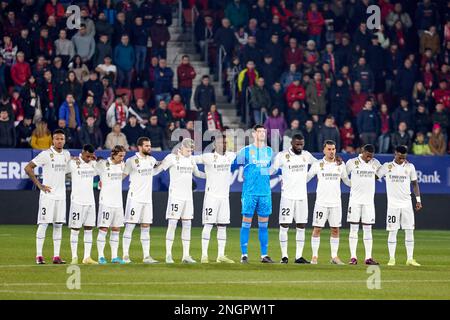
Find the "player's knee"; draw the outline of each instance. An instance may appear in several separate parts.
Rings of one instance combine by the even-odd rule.
[[[280,224],[280,227],[285,228],[289,228],[289,224]]]
[[[114,232],[119,232],[120,231],[120,227],[113,227],[110,229]]]
[[[89,227],[85,226],[84,229],[85,230],[89,231],[94,229],[92,228],[94,227]]]
[[[217,227],[225,227],[228,225],[224,224],[217,224]]]
[[[305,229],[306,225],[304,224],[296,224],[296,228],[303,229]]]
[[[338,237],[339,235],[339,228],[331,228],[331,235],[334,237]]]
[[[144,228],[149,228],[150,226],[150,224],[141,224],[141,229]]]
[[[81,229],[79,228],[71,228],[71,230],[78,231]],[[85,230],[87,230],[86,227]]]
[[[108,232],[108,228],[105,227],[101,227],[98,229],[104,232]]]
[[[318,227],[314,227],[313,232],[313,237],[317,237],[320,236],[321,230],[322,229]]]

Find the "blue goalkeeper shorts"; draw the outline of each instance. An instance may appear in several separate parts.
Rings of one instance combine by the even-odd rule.
[[[267,217],[271,215],[272,209],[272,202],[271,195],[265,196],[249,195],[241,198],[242,206],[242,215],[253,216],[255,209],[258,216]]]

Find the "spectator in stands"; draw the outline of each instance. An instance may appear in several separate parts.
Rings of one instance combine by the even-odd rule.
[[[10,118],[7,109],[4,107],[0,107],[0,148],[14,148],[16,145],[16,134],[14,125],[14,121]]]
[[[125,105],[123,99],[124,101],[123,96],[117,96],[114,103],[112,103],[108,110],[106,114],[106,121],[109,128],[113,128],[115,124],[119,124],[121,128],[125,127],[129,115],[128,106]]]
[[[163,128],[164,130],[165,128],[165,137],[167,145],[167,149],[173,151],[173,149],[177,144],[178,146],[179,141],[175,140],[172,140],[172,134],[177,128],[174,121],[168,123],[167,127]],[[159,120],[158,118],[158,122],[159,124]]]
[[[342,143],[342,148],[343,152],[348,153],[355,153],[355,135],[353,130],[351,121],[347,120],[345,120],[343,125],[340,129],[340,136]]]
[[[392,150],[393,150],[397,149],[395,148],[402,145],[407,146],[408,150],[412,149],[411,148],[411,136],[407,133],[408,128],[406,123],[404,122],[400,122],[398,126],[398,131],[394,132],[391,136],[391,146]]]
[[[94,54],[92,66],[97,67],[97,68],[104,63],[106,57],[110,57],[113,56],[112,46],[111,45],[109,41],[109,36],[105,34],[100,34],[99,40],[96,45],[95,56]],[[111,65],[111,60],[109,62]]]
[[[113,102],[115,97],[113,87],[112,89],[111,84],[109,78],[105,77],[103,78],[102,79],[103,93],[101,99],[101,112],[105,114]]]
[[[434,124],[432,129],[432,133],[429,140],[429,146],[432,154],[435,155],[445,155],[446,153],[446,143],[445,138],[441,131],[441,127],[438,123]]]
[[[139,137],[143,136],[144,132],[144,131],[140,125],[138,124],[136,116],[132,115],[130,115],[128,119],[128,121],[127,125],[123,128],[122,133],[126,136],[131,151],[137,151],[137,146],[136,144]]]
[[[349,106],[350,98],[350,91],[347,84],[344,82],[342,77],[337,77],[336,80],[331,87],[330,92],[330,103],[329,101],[330,108],[330,112],[336,120],[337,125],[339,126],[343,124],[345,120],[349,118],[350,114]]]
[[[325,84],[322,80],[322,76],[318,71],[314,75],[314,79],[310,81],[307,87],[306,92],[306,97],[309,108],[308,111],[310,115],[319,115],[322,119],[326,114],[327,98],[327,94],[328,90]],[[319,145],[323,145],[320,142]]]
[[[126,150],[129,150],[129,146],[125,134],[121,132],[121,128],[120,124],[116,123],[118,124],[113,125],[112,130],[106,137],[105,146],[106,149],[112,149],[115,145],[120,145],[124,146]]]
[[[72,41],[74,45],[75,53],[80,56],[83,63],[88,63],[94,55],[96,47],[94,37],[88,33],[86,24],[81,24],[78,33],[72,37]]]
[[[7,92],[6,83],[6,79],[7,69],[2,56],[0,54],[0,95],[2,95]]]
[[[25,115],[24,119],[23,120],[19,122],[15,129],[16,133],[16,137],[17,141],[16,146],[19,148],[29,148],[31,147],[30,143],[32,134],[35,128],[34,124],[32,122],[32,116],[30,115]]]
[[[222,119],[222,115],[218,112],[216,104],[212,104],[209,111],[205,113],[204,114],[203,125],[204,123],[204,130],[207,130],[212,131],[217,130],[222,131],[224,127],[223,124]]]
[[[439,81],[439,88],[434,90],[432,94],[432,95],[436,104],[440,103],[443,104],[447,111],[450,111],[450,91],[447,87],[447,81],[443,79]]]
[[[53,59],[53,63],[51,67],[50,68],[51,74],[52,72],[52,77],[54,81],[58,86],[59,87],[63,85],[67,77],[67,71],[65,67],[63,67],[61,57],[57,56]]]
[[[296,64],[292,63],[293,64],[289,64],[289,70],[284,72],[281,76],[281,77],[280,81],[284,91],[285,90],[286,90],[289,85],[294,81],[294,78],[300,78],[301,80],[302,76],[301,74],[298,70],[297,72],[297,68]]]
[[[141,85],[144,74],[147,52],[147,46],[149,34],[147,27],[143,25],[143,20],[141,16],[136,16],[134,19],[134,23],[131,28],[131,38],[132,38],[131,42],[134,46],[135,53],[136,57],[135,68],[137,78],[136,82]],[[156,48],[156,42],[155,45]]]
[[[403,11],[402,5],[400,2],[396,2],[398,3],[395,3],[394,10],[389,13],[386,18],[386,24],[391,28],[393,27],[396,21],[400,20],[405,28],[407,29],[411,28],[413,24],[412,23],[411,19],[408,13]]]
[[[94,98],[92,95],[88,95],[85,102],[82,107],[81,109],[82,121],[83,123],[86,122],[88,117],[92,117],[96,119],[96,121],[95,125],[99,128],[101,121],[101,117],[100,110],[98,109],[94,103]]]
[[[95,25],[93,21],[89,16],[89,9],[86,7],[82,7],[81,10],[81,24],[84,24],[86,27],[86,33],[90,36],[94,38],[96,34],[96,32]]]
[[[194,103],[196,108],[198,112],[206,112],[209,110],[210,106],[216,103],[215,91],[213,86],[210,83],[210,79],[208,75],[203,75],[201,84],[196,87],[194,95]]]
[[[433,154],[430,149],[430,145],[425,142],[425,136],[422,132],[418,132],[414,143],[413,144],[412,149],[412,153],[415,155],[433,155]]]
[[[167,62],[164,58],[160,58],[158,67],[154,70],[154,88],[155,100],[156,106],[160,100],[165,100],[167,104],[170,102],[171,96],[173,89],[173,78],[174,74],[171,68],[167,66]]]
[[[290,66],[291,64],[295,64],[297,69],[298,69],[302,66],[303,60],[303,53],[302,49],[298,46],[297,39],[293,37],[289,39],[289,47],[285,48],[284,51],[284,61],[286,65]]]
[[[264,55],[264,61],[261,68],[261,75],[265,80],[266,85],[268,88],[272,88],[273,84],[279,80],[281,72],[280,71],[280,67],[276,66],[273,61],[273,57],[269,54]]]
[[[119,87],[130,88],[133,68],[135,64],[135,53],[134,48],[130,45],[129,40],[129,36],[125,33],[121,38],[121,43],[115,47],[114,52],[114,61],[117,68],[117,86]]]
[[[251,93],[250,104],[252,112],[253,120],[254,124],[263,124],[268,115],[268,112],[272,106],[270,98],[270,94],[266,87],[265,88],[265,83],[264,78],[261,77],[256,80],[257,84],[251,89]]]
[[[170,40],[170,34],[168,28],[165,24],[164,19],[161,15],[156,17],[155,23],[150,29],[150,35],[152,42],[152,55],[165,59],[167,54],[166,52],[167,44]]]
[[[257,47],[256,38],[254,35],[249,35],[247,45],[244,46],[242,50],[240,50],[240,61],[245,65],[250,61],[254,62],[255,65],[258,70],[262,65],[263,57],[261,50]]]
[[[229,2],[225,9],[225,15],[228,20],[229,18],[229,20],[231,24],[235,29],[241,26],[245,26],[247,24],[249,17],[249,13],[248,8],[246,3],[241,3],[241,1],[239,0],[234,0]]]
[[[306,94],[305,90],[299,81],[302,80],[298,77],[294,77],[292,83],[287,87],[286,92],[286,98],[288,106],[289,107],[291,108],[294,101],[299,101],[301,105],[302,105],[305,100],[306,96]]]
[[[67,95],[71,94],[74,98],[77,103],[78,104],[82,103],[82,87],[81,83],[77,80],[76,75],[74,71],[69,71],[67,77],[67,78],[63,85],[61,89],[61,93],[59,97],[58,96],[59,100],[63,100],[66,99]],[[47,74],[46,80],[49,85],[50,83],[49,79],[52,77]],[[52,87],[53,90],[53,85]],[[55,100],[54,103],[56,102]]]
[[[172,114],[173,119],[176,121],[184,120],[186,116],[186,110],[183,103],[180,95],[179,94],[175,94],[170,102],[168,106],[168,108]]]
[[[92,144],[96,150],[101,150],[103,146],[103,135],[99,128],[95,125],[96,119],[91,114],[83,124],[79,133],[79,139],[82,146],[88,144]]]
[[[98,78],[98,74],[93,70],[91,70],[89,75],[89,79],[83,84],[83,96],[85,99],[88,95],[92,96],[94,100],[94,104],[98,107],[101,105],[101,101],[103,93],[103,86],[99,79]]]
[[[158,118],[158,125],[162,127],[164,129],[168,127],[169,123],[173,121],[172,113],[171,113],[169,109],[168,111],[167,104],[164,100],[160,100],[162,101],[159,101],[158,107],[155,112],[155,114]]]
[[[273,59],[273,63],[277,68],[277,70],[282,70],[284,64],[283,59],[283,52],[284,48],[278,33],[273,33],[271,36],[270,40],[271,41],[261,46],[265,49],[263,51],[265,55],[270,55]],[[263,58],[261,62],[260,68],[262,71],[262,66],[264,61]],[[279,71],[276,71],[275,75],[279,75]],[[256,41],[257,45],[259,44]]]
[[[364,57],[360,57],[358,61],[358,65],[354,68],[352,80],[360,82],[361,86],[361,90],[362,92],[371,94],[374,90],[375,82],[374,75],[372,71],[366,64],[366,60]]]
[[[309,38],[309,39],[314,41],[319,49],[320,47],[321,49],[321,36],[323,28],[325,24],[325,21],[323,17],[321,12],[318,11],[318,8],[316,3],[311,3],[310,5],[310,9],[307,13],[308,30]]]
[[[391,117],[390,117],[388,108],[386,104],[382,104],[380,108],[379,116],[380,122],[380,135],[378,138],[378,153],[388,153],[388,152],[390,145],[390,139],[392,123],[391,122]]]
[[[141,126],[144,129],[147,124],[151,114],[150,110],[145,102],[143,98],[138,98],[135,103],[129,110],[130,115],[132,115],[136,116],[138,122]]]
[[[302,132],[304,137],[305,143],[304,149],[310,152],[317,152],[319,151],[318,142],[318,136],[317,131],[314,125],[314,122],[310,119],[309,119],[305,122],[305,126]]]
[[[431,118],[432,120],[433,125],[438,124],[440,125],[442,134],[444,135],[446,141],[448,140],[447,138],[447,134],[449,126],[449,117],[448,112],[444,109],[444,105],[442,103],[438,103],[435,108],[437,110],[433,113]]]
[[[96,33],[101,43],[105,43],[107,42],[101,39],[105,36],[108,41],[112,39],[114,33],[114,29],[112,24],[108,22],[108,18],[105,13],[107,9],[104,9],[104,11],[99,12],[97,21],[95,23],[95,27]],[[101,58],[99,64],[103,61],[103,58]],[[108,55],[112,55],[111,51]]]
[[[351,97],[350,102],[351,112],[353,117],[356,117],[363,108],[365,103],[368,99],[369,97],[367,93],[362,92],[362,89],[361,84],[359,81],[355,81],[353,85],[353,90],[351,93]]]
[[[274,138],[276,137],[280,140],[277,142],[281,142],[285,132],[287,128],[287,124],[284,118],[280,113],[278,107],[273,107],[270,111],[270,113],[265,122],[264,121],[264,126],[267,132],[267,136],[269,140],[270,141],[274,142],[276,141],[272,141],[272,134]]]
[[[74,42],[68,39],[67,38],[67,32],[64,28],[59,31],[59,37],[55,42],[55,48],[56,56],[59,56],[63,61],[63,66],[67,66],[69,61],[71,61],[75,55],[75,49]]]
[[[405,59],[403,68],[399,69],[395,78],[395,83],[396,93],[398,96],[402,96],[406,97],[410,100],[416,77],[414,70],[412,68],[412,63],[410,59]]]
[[[288,108],[286,118],[287,118],[287,122],[290,123],[295,119],[299,121],[300,123],[304,123],[307,119],[308,117],[305,111],[301,106],[299,101],[294,101],[292,105],[292,108]]]
[[[322,126],[318,132],[317,136],[318,146],[322,146],[326,140],[332,140],[336,142],[336,150],[340,152],[341,150],[341,141],[339,131],[336,127],[334,118],[330,115],[331,116],[327,116],[324,122],[324,126]]]
[[[17,47],[13,42],[10,35],[6,34],[3,37],[3,44],[1,48],[0,46],[0,54],[3,58],[7,66],[10,67],[15,63],[15,60],[17,52]]]
[[[411,137],[413,136],[415,123],[414,114],[412,110],[410,109],[409,105],[408,100],[405,96],[400,99],[400,106],[393,112],[392,117],[394,127],[398,127],[399,123],[401,122],[405,122],[408,128],[408,132]]]
[[[75,55],[70,63],[68,67],[69,71],[73,71],[76,75],[78,81],[82,84],[89,79],[89,70],[86,64],[84,63],[79,55]]]
[[[52,138],[46,122],[43,120],[36,123],[36,127],[32,134],[30,143],[32,148],[35,149],[40,150],[44,150],[49,149],[52,144]]]
[[[431,126],[431,118],[428,112],[428,111],[423,103],[420,103],[417,108],[416,112],[415,113],[415,121],[414,119],[415,125],[415,131],[416,133],[421,132],[425,135],[429,132],[430,132]]]
[[[11,77],[13,81],[15,86],[19,89],[23,87],[26,83],[28,78],[31,76],[31,72],[30,65],[26,62],[25,61],[25,57],[24,53],[20,51],[20,52],[17,53],[16,58],[16,62],[12,65],[11,70]]]
[[[114,31],[113,35],[112,44],[115,48],[121,41],[121,39],[122,35],[131,33],[131,24],[127,23],[125,13],[123,12],[117,12],[115,21],[113,24]]]
[[[183,55],[181,60],[181,64],[179,65],[177,69],[178,85],[178,89],[182,98],[182,99],[185,104],[188,111],[191,109],[190,104],[192,95],[193,81],[196,76],[196,71],[190,63],[188,55]]]
[[[419,34],[425,30],[427,30],[430,26],[438,24],[439,15],[438,10],[435,4],[430,0],[424,0],[417,5],[415,20],[416,26],[419,32]]]
[[[424,53],[426,49],[430,49],[433,56],[436,55],[440,54],[441,47],[440,49],[440,47],[441,43],[439,35],[437,33],[436,26],[433,25],[428,28],[428,30],[424,31],[420,37],[420,51],[419,49],[420,54],[424,54]]]
[[[371,100],[367,100],[363,109],[357,116],[357,128],[359,133],[359,137],[361,140],[362,145],[369,144],[375,145],[377,138],[380,131],[380,124],[378,116],[375,110],[373,110],[373,105]]]
[[[76,141],[77,133],[81,128],[82,123],[81,118],[80,111],[79,107],[74,98],[73,95],[69,94],[64,102],[59,109],[59,119],[63,119],[69,129],[74,141]]]
[[[282,150],[287,150],[289,149],[291,145],[292,137],[296,134],[302,134],[300,128],[300,124],[299,120],[295,119],[291,121],[290,126],[290,127],[286,129],[283,135]]]
[[[281,115],[282,113],[285,117],[286,116],[287,112],[287,106],[284,92],[282,87],[279,81],[276,81],[272,86],[270,89],[270,97],[272,106],[276,106],[279,108]]]
[[[66,149],[75,148],[79,147],[78,142],[78,134],[76,130],[71,130],[71,129],[67,127],[67,122],[63,119],[59,119],[57,125],[56,129],[59,129],[63,131],[65,135],[65,146],[64,146]]]
[[[152,146],[152,151],[160,151],[165,150],[167,149],[166,142],[165,132],[164,132],[163,128],[158,125],[158,118],[156,115],[152,115],[149,119],[150,120],[148,124],[144,130],[144,136],[146,136],[150,138]]]
[[[14,90],[12,94],[12,97],[10,102],[13,116],[14,124],[16,125],[21,121],[23,120],[24,116],[24,110],[22,105],[22,101],[20,98],[20,93],[18,90]]]

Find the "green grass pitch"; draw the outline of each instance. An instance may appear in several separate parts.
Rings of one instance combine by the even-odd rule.
[[[68,290],[66,283],[70,276],[67,265],[34,265],[36,226],[1,226],[0,227],[0,299],[207,299],[450,299],[450,231],[415,231],[415,257],[422,266],[418,268],[405,266],[404,233],[399,231],[397,254],[397,266],[388,268],[387,232],[383,230],[374,230],[374,258],[380,262],[381,289],[368,289],[367,280],[370,276],[365,265],[349,266],[329,265],[329,233],[327,229],[322,233],[318,265],[296,265],[292,263],[295,252],[295,233],[292,228],[289,233],[289,251],[291,260],[288,265],[273,264],[269,265],[259,263],[259,245],[256,228],[252,229],[249,247],[250,265],[237,264],[231,265],[214,263],[217,252],[216,230],[213,231],[210,243],[210,265],[181,265],[181,227],[177,229],[174,251],[175,264],[143,265],[138,228],[134,232],[130,258],[135,262],[130,265],[81,266],[81,290]],[[156,227],[151,230],[151,253],[155,259],[163,261],[165,253],[165,228]],[[239,241],[239,228],[228,229],[227,255],[238,262],[240,256]],[[191,255],[199,262],[201,251],[201,228],[192,228]],[[270,229],[269,255],[278,262],[280,258],[280,252],[277,229]],[[347,230],[342,230],[339,255],[347,263],[349,256]],[[47,238],[44,248],[44,253],[47,263],[51,261],[53,251],[51,226],[47,231]],[[65,227],[63,231],[62,257],[70,262],[69,230]],[[311,230],[307,230],[304,256],[309,259],[311,255],[310,240]],[[358,253],[360,264],[364,257],[364,250],[361,232]],[[80,231],[79,256],[83,253],[82,235]],[[109,258],[110,250],[108,242],[104,252]],[[95,243],[93,249],[93,259],[98,258]]]

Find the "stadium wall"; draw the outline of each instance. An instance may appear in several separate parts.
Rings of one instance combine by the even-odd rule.
[[[1,205],[0,214],[0,224],[36,224],[39,196],[39,192],[34,190],[0,190],[0,201]],[[421,195],[424,207],[416,216],[416,229],[427,229],[450,230],[450,212],[449,208],[450,200],[450,195],[436,194]],[[167,192],[154,192],[153,196],[154,216],[154,226],[166,226],[165,213],[167,202]],[[241,205],[240,198],[241,194],[233,191],[230,195],[231,217],[231,227],[240,227],[241,223]],[[375,194],[376,216],[376,228],[385,228],[386,206],[386,194]],[[195,210],[193,226],[201,226],[201,215],[204,192],[194,192],[194,210]],[[269,227],[277,227],[280,193],[274,192],[272,196],[273,204],[273,213],[269,221]],[[346,208],[348,204],[348,194],[343,194],[343,227],[348,227],[346,220]],[[315,194],[311,193],[308,195],[310,218],[314,206]],[[126,198],[126,192],[123,193],[124,205]],[[254,219],[253,224],[256,228],[257,219]],[[67,205],[67,213],[70,204],[68,200]],[[98,192],[96,192],[96,197],[98,200]],[[67,199],[70,199],[69,193]]]

